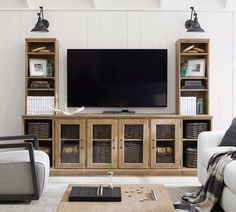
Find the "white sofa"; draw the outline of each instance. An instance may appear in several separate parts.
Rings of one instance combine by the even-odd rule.
[[[217,152],[226,150],[235,149],[236,151],[236,147],[230,146],[226,146],[218,147],[222,138],[223,137],[225,132],[218,131],[218,132],[214,131],[211,131],[207,132],[201,132],[198,138],[198,164],[197,171],[198,179],[203,186],[206,181],[208,176],[207,173],[207,168],[208,162],[210,158],[213,154]],[[227,212],[235,212],[236,210],[236,160],[234,160],[227,165],[224,172],[224,179],[225,185],[220,198],[219,202],[222,208]]]

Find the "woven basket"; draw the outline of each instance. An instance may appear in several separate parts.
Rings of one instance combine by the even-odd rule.
[[[42,139],[43,138],[49,138],[50,136],[50,123],[48,122],[29,122],[28,125],[28,134],[33,134],[37,136],[37,137]]]
[[[111,129],[111,125],[93,125],[93,138],[96,139],[111,139],[111,134],[112,130]]]
[[[80,129],[78,125],[62,125],[61,128],[61,136],[63,139],[67,138],[78,139],[80,134]]]
[[[156,128],[156,138],[159,139],[174,139],[175,135],[175,126],[173,125],[157,125]]]
[[[172,153],[156,153],[156,163],[174,163],[174,154]]]
[[[125,125],[125,131],[124,135],[125,133],[124,138],[127,139],[143,139],[143,125]]]
[[[128,142],[126,142],[124,146],[124,162],[127,163],[143,163],[143,146],[142,142],[130,141]]]
[[[198,136],[201,132],[206,131],[207,131],[207,123],[203,123],[197,122],[199,123],[186,123],[185,126],[185,137],[188,138],[193,139],[191,138],[195,139],[199,137]]]
[[[79,163],[80,161],[80,157],[79,152],[75,153],[64,153],[64,151],[61,155],[61,162],[64,163]]]
[[[192,148],[188,147],[187,149],[186,147],[186,156],[185,154],[186,167],[191,168],[196,168],[197,166],[197,148]]]
[[[97,141],[96,143],[96,140],[93,144],[93,163],[111,163],[111,143],[109,142]]]

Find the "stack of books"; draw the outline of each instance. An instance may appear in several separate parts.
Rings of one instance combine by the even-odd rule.
[[[205,85],[204,87],[201,80],[186,80],[182,86],[182,89],[205,89]]]
[[[54,96],[28,96],[27,99],[27,115],[53,115],[54,113],[54,111],[48,106],[54,107]]]
[[[180,97],[180,114],[183,115],[196,115],[196,97]]]

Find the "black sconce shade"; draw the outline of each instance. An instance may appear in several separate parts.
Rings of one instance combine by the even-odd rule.
[[[49,23],[45,18],[44,20],[43,12],[43,8],[44,7],[40,6],[40,11],[41,12],[37,13],[38,17],[38,20],[35,26],[31,31],[34,32],[49,32],[49,30],[47,28],[49,27]],[[42,18],[41,16],[42,14]]]
[[[201,27],[198,21],[197,14],[194,8],[195,7],[190,7],[191,11],[191,18],[185,22],[185,27],[187,28],[187,32],[205,32]],[[192,20],[193,17],[192,16],[194,15],[194,20]]]

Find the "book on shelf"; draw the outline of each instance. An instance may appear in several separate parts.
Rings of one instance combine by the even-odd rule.
[[[196,97],[191,96],[189,97],[180,97],[180,114],[183,115],[196,115]]]
[[[48,106],[54,107],[54,96],[27,96],[27,115],[53,115],[54,113],[54,111]]]

